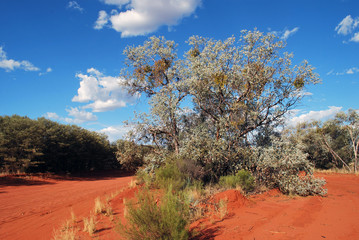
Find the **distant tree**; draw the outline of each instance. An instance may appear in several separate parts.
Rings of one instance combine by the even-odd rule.
[[[115,153],[106,136],[98,133],[89,131],[74,125],[65,125],[54,122],[44,118],[33,120],[27,117],[14,116],[8,116],[0,117],[0,167],[2,171],[13,172],[45,171],[56,172],[73,172],[86,171],[114,167],[116,164]]]

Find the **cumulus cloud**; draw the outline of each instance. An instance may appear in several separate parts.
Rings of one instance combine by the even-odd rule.
[[[339,112],[340,110],[341,112],[342,107],[330,106],[329,107],[327,110],[313,111],[311,111],[307,113],[304,113],[298,116],[295,116],[293,115],[297,115],[300,111],[298,110],[292,111],[293,112],[289,115],[295,117],[289,117],[286,123],[289,126],[294,126],[298,124],[298,123],[316,120],[322,120],[333,116]]]
[[[100,29],[101,29],[107,24],[109,20],[109,15],[106,13],[107,12],[102,10],[99,12],[99,16],[96,22],[95,23],[94,28],[99,30]]]
[[[359,42],[359,32],[354,33],[354,31],[359,25],[359,17],[353,18],[352,19],[351,15],[347,15],[336,27],[335,30],[337,33],[337,34],[346,36],[347,35],[351,35],[351,37],[349,40],[349,41],[354,42]],[[347,41],[343,41],[343,43],[347,43]]]
[[[200,4],[202,0],[104,0],[103,3],[111,5],[119,6],[120,12],[112,11],[110,16],[105,15],[104,11],[100,11],[99,16],[95,24],[95,29],[101,29],[109,21],[112,28],[121,33],[121,37],[126,37],[144,35],[156,31],[161,26],[172,26],[177,25],[182,18],[190,16]],[[124,7],[126,10],[121,11]]]
[[[343,35],[347,35],[351,33],[359,24],[359,18],[352,19],[351,15],[348,15],[336,26],[335,31],[339,34]]]
[[[98,132],[106,134],[111,142],[115,141],[119,139],[123,139],[128,132],[132,129],[131,126],[125,125],[120,125],[116,126],[112,126],[104,128],[98,131]]]
[[[299,27],[296,27],[291,30],[285,30],[282,36],[281,35],[281,39],[286,40],[291,36],[295,34],[299,29]]]
[[[92,113],[76,107],[71,107],[70,109],[66,109],[67,112],[69,117],[62,117],[57,114],[57,113],[52,112],[48,112],[43,116],[46,118],[53,120],[60,121],[72,124],[80,124],[86,122],[95,121],[97,120],[97,116],[96,116]]]
[[[350,41],[355,42],[359,42],[359,32],[355,33],[354,35],[350,40]]]
[[[39,71],[40,69],[32,64],[32,63],[26,60],[19,61],[11,59],[8,59],[7,56],[6,52],[3,49],[3,47],[0,47],[0,68],[6,69],[4,70],[7,72],[9,72],[14,70],[18,68],[18,69],[22,69],[26,71]]]
[[[69,116],[73,117],[74,121],[74,123],[81,123],[91,121],[96,121],[97,119],[97,115],[96,117],[93,113],[85,111],[86,110],[81,110],[76,107],[75,108],[71,107],[72,108],[65,110],[67,111]]]
[[[91,108],[93,112],[103,112],[123,107],[134,102],[140,95],[131,96],[128,92],[121,84],[123,83],[121,78],[109,76],[106,76],[96,69],[92,68],[87,70],[87,74],[79,74],[75,75],[80,79],[80,87],[78,90],[78,94],[72,98],[72,102],[89,103],[82,108]]]
[[[77,1],[70,1],[67,6],[67,8],[76,10],[82,12],[85,10],[79,5]]]

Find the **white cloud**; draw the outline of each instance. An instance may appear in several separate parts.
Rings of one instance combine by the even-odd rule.
[[[299,27],[296,27],[291,30],[285,30],[281,38],[281,39],[286,40],[291,36],[295,34],[299,29]]]
[[[11,59],[8,59],[7,56],[6,52],[4,51],[2,47],[0,47],[0,68],[6,69],[4,70],[8,72],[15,70],[17,68],[22,69],[26,71],[39,71],[40,69],[32,64],[32,63],[26,60],[19,61]]]
[[[46,74],[52,72],[52,68],[48,67],[45,72],[43,72],[39,73],[39,76],[45,75]]]
[[[47,112],[44,116],[44,117],[55,120],[59,120],[60,118],[56,113],[52,112]]]
[[[97,115],[96,117],[93,113],[85,111],[86,110],[79,110],[76,106],[75,108],[71,107],[70,109],[66,109],[66,112],[67,110],[69,116],[73,117],[73,120],[70,120],[71,122],[76,123],[80,123],[92,121],[96,121],[97,119]]]
[[[315,120],[322,120],[333,116],[340,111],[341,111],[342,107],[330,106],[329,107],[327,110],[313,111],[311,111],[307,113],[301,114],[301,115],[290,118],[288,120],[286,123],[288,126],[294,126],[298,124],[298,123],[310,121]],[[297,111],[292,112],[291,116],[295,115],[299,113],[298,109]]]
[[[129,0],[102,0],[105,4],[112,5],[116,5],[120,7],[122,7],[122,6],[127,4],[131,1]]]
[[[75,108],[71,107],[70,109],[66,109],[67,112],[70,117],[62,117],[57,114],[57,113],[52,112],[48,112],[43,116],[46,118],[58,121],[60,121],[73,124],[80,124],[85,122],[96,121],[97,119],[97,115],[96,117],[93,113],[85,111],[86,110],[81,110],[76,107]]]
[[[94,29],[101,29],[107,24],[109,20],[109,16],[105,11],[101,10],[99,13],[99,16],[96,22],[95,21]]]
[[[355,33],[354,35],[350,40],[350,41],[355,42],[359,42],[359,32]]]
[[[115,141],[119,139],[123,139],[128,132],[132,129],[131,126],[125,125],[120,125],[118,126],[112,126],[99,130],[98,132],[106,134],[111,142]]]
[[[338,34],[347,35],[351,33],[359,24],[359,18],[352,19],[351,15],[347,15],[336,27],[335,30]]]
[[[116,5],[120,8],[124,6],[127,10],[120,12],[112,11],[109,21],[111,22],[112,28],[121,33],[121,37],[126,37],[144,35],[156,31],[161,26],[173,26],[178,24],[181,19],[191,15],[201,3],[201,0],[104,0],[104,3],[111,5]],[[107,22],[104,14],[100,12],[97,20],[102,24],[94,24],[101,29]],[[100,20],[101,13],[103,17]]]
[[[359,68],[355,67],[351,67],[353,68],[346,69],[345,71],[340,72],[336,72],[333,70],[331,70],[331,71],[326,74],[328,75],[334,75],[339,76],[347,74],[351,75],[352,74],[358,73],[359,72]]]
[[[78,3],[77,1],[70,1],[67,6],[67,8],[68,8],[80,11],[81,12],[85,11],[84,10]]]
[[[112,110],[123,107],[134,102],[140,95],[131,96],[128,92],[122,85],[121,87],[122,80],[121,78],[102,75],[104,74],[93,68],[87,69],[87,74],[79,74],[75,75],[80,79],[80,87],[78,90],[78,94],[72,98],[72,102],[89,103],[82,108],[91,108],[93,112],[102,112]]]
[[[353,74],[357,72],[359,72],[359,68],[353,67],[349,69],[345,72],[348,74]]]

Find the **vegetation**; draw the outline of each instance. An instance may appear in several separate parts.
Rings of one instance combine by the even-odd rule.
[[[316,168],[322,169],[339,168],[339,169],[344,168],[348,171],[358,172],[358,159],[359,135],[359,115],[355,110],[349,109],[348,113],[342,112],[338,113],[335,117],[324,122],[318,122],[300,123],[294,128],[285,130],[284,135],[288,136],[289,140],[307,154],[307,159],[314,164]]]
[[[156,240],[160,239],[167,240],[187,240],[189,236],[188,228],[189,222],[189,209],[184,199],[172,193],[171,187],[166,194],[157,202],[153,193],[145,189],[137,194],[136,198],[138,202],[137,204],[132,201],[126,203],[127,211],[126,217],[127,221],[126,225],[119,224],[119,228],[126,238],[135,240],[136,239]]]
[[[237,186],[242,187],[240,188],[246,192],[254,191],[255,187],[255,182],[254,178],[249,171],[247,171],[243,169],[242,169],[235,174],[236,175],[221,176],[219,180],[219,185],[229,188],[236,188]]]
[[[46,172],[74,172],[96,170],[113,168],[117,163],[114,157],[114,150],[105,136],[96,132],[89,131],[74,125],[65,125],[54,122],[44,118],[33,120],[29,118],[15,115],[0,117],[0,169],[4,172]]]

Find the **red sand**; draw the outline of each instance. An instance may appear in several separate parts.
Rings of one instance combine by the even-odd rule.
[[[274,190],[245,199],[238,191],[232,190],[218,194],[212,198],[216,201],[223,198],[228,199],[228,215],[223,219],[208,219],[200,220],[192,224],[191,229],[196,228],[201,233],[194,239],[258,239],[359,239],[359,176],[333,174],[331,175],[320,175],[327,180],[328,197],[293,197],[285,196]],[[124,188],[127,189],[110,202],[115,214],[115,219],[123,217],[123,198],[133,198],[136,189],[129,189],[127,187],[132,177],[109,177],[105,178],[65,180],[41,180],[29,182],[36,185],[13,184],[14,186],[5,186],[0,180],[0,239],[50,239],[54,228],[59,228],[64,221],[70,218],[71,207],[77,218],[87,217],[94,206],[94,199]],[[114,224],[108,218],[98,213],[97,218],[97,231],[94,236],[97,239],[117,239],[121,236],[113,230]],[[80,239],[90,239],[85,233],[79,231]],[[77,225],[80,229],[83,223],[79,221]]]
[[[193,228],[197,227],[201,234],[195,239],[214,239],[219,240],[236,239],[240,240],[253,239],[259,240],[278,239],[336,239],[359,239],[359,176],[334,174],[332,175],[320,175],[327,180],[328,197],[294,197],[284,196],[275,190],[259,195],[249,197],[243,206],[243,198],[237,197],[237,207],[233,200],[233,190],[229,191],[230,200],[228,206],[228,215],[222,220],[214,220],[197,221],[190,226]],[[225,193],[220,194],[225,197]]]
[[[77,219],[81,219],[85,216],[88,216],[90,211],[94,208],[94,199],[99,196],[103,196],[127,187],[133,177],[124,176],[117,173],[112,173],[112,176],[103,176],[99,175],[89,178],[77,178],[64,180],[51,178],[47,179],[43,179],[36,177],[31,179],[4,177],[0,178],[0,239],[4,240],[27,239],[41,240],[42,239],[51,239],[54,229],[58,229],[66,220],[71,219],[71,210],[74,212]]]

